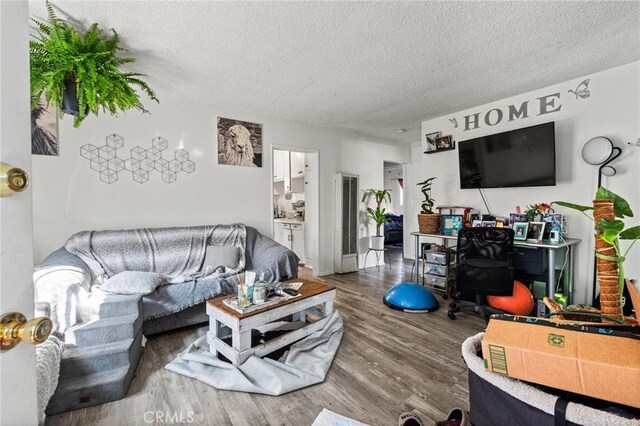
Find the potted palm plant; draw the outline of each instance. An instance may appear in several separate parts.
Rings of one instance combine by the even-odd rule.
[[[132,108],[147,112],[140,100],[137,89],[145,93],[153,100],[158,102],[154,92],[140,77],[146,77],[142,74],[122,71],[120,67],[135,61],[135,58],[117,56],[119,52],[124,50],[120,45],[118,34],[113,30],[110,36],[105,35],[95,22],[86,32],[81,32],[57,16],[51,3],[47,2],[48,22],[43,22],[33,19],[36,26],[36,33],[30,43],[30,68],[32,109],[36,109],[43,93],[47,104],[56,107],[59,112],[74,115],[74,127],[78,127],[89,112],[98,115],[100,109],[115,115],[119,110],[124,111]]]
[[[624,281],[623,263],[627,254],[633,245],[640,237],[640,226],[635,226],[625,229],[625,225],[622,219],[633,217],[633,213],[627,201],[624,198],[601,186],[597,191],[591,207],[560,201],[552,203],[579,211],[594,222],[595,234],[595,250],[597,274],[600,290],[601,314],[618,321],[623,321],[623,306],[622,301]],[[619,240],[633,240],[626,251],[622,252]],[[585,212],[593,209],[593,218],[589,217]]]
[[[422,182],[416,184],[421,187],[421,191],[424,197],[424,200],[421,204],[421,211],[418,215],[419,232],[423,233],[437,233],[440,231],[441,221],[441,215],[433,212],[435,201],[431,196],[432,183],[437,177],[431,177]]]
[[[368,215],[376,224],[376,235],[371,237],[371,248],[377,250],[382,250],[384,247],[384,236],[381,232],[382,226],[389,220],[385,213],[385,208],[382,208],[382,204],[386,201],[391,203],[391,190],[383,189],[366,189],[362,198],[363,203],[367,202],[369,198],[374,197],[376,204],[376,208],[375,210],[369,207],[366,210]]]

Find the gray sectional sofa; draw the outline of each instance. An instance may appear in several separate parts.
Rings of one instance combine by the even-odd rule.
[[[212,297],[236,292],[235,272],[245,270],[263,273],[269,283],[297,277],[298,257],[291,251],[252,228],[237,224],[212,226],[105,231],[86,231],[70,237],[65,246],[53,252],[35,269],[34,278],[37,302],[49,303],[55,333],[65,341],[58,388],[49,403],[46,414],[53,414],[124,398],[126,394],[142,352],[143,336],[207,321],[204,303]],[[136,294],[136,290],[128,291],[120,286],[119,294],[107,291],[114,276],[130,271],[161,275],[167,281],[148,294]]]

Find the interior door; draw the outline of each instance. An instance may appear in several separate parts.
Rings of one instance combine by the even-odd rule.
[[[31,165],[29,78],[29,52],[28,1],[0,1],[0,161],[22,169],[30,175]],[[31,319],[34,313],[32,274],[33,269],[32,200],[31,190],[27,188],[24,192],[0,198],[0,315],[10,312],[19,312]],[[0,353],[0,425],[37,425],[35,346],[20,342],[15,348]]]

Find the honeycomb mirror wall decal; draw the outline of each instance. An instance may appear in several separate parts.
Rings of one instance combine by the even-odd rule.
[[[169,184],[175,182],[181,172],[189,174],[194,172],[196,168],[195,162],[190,159],[188,151],[181,149],[174,151],[172,160],[163,158],[163,152],[168,149],[168,140],[160,136],[152,139],[151,148],[145,148],[141,146],[136,146],[129,150],[129,158],[123,158],[118,155],[118,150],[124,148],[124,138],[116,133],[106,136],[104,145],[99,147],[92,144],[87,144],[80,147],[80,155],[89,161],[90,168],[96,172],[103,183],[111,184],[119,180],[120,175],[123,171],[131,173],[133,181],[142,184],[149,181],[151,173],[158,172],[162,181]]]

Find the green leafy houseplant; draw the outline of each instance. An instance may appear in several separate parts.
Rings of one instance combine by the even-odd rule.
[[[385,208],[382,208],[382,203],[386,201],[391,202],[391,190],[383,189],[366,189],[362,198],[362,202],[365,203],[369,198],[374,197],[376,204],[376,208],[375,210],[369,207],[366,210],[368,215],[376,224],[376,237],[382,237],[381,229],[383,224],[389,220],[385,215]]]
[[[524,212],[526,216],[528,221],[538,221],[540,215],[551,212],[553,213],[551,206],[545,203],[535,203],[537,204],[532,204],[527,207]]]
[[[441,215],[433,212],[435,201],[431,195],[432,184],[436,177],[431,177],[417,184],[420,188],[424,196],[424,200],[421,204],[421,211],[418,215],[419,232],[423,233],[436,233],[440,231],[440,223]]]
[[[633,217],[633,213],[627,201],[622,197],[601,186],[597,191],[592,207],[561,201],[556,201],[552,203],[579,211],[594,222],[594,228],[596,232],[596,261],[601,293],[601,304],[603,312],[612,316],[622,318],[622,299],[624,283],[624,272],[623,263],[629,251],[640,237],[640,226],[635,226],[625,229],[625,224],[622,219]],[[612,281],[616,281],[613,290],[612,300],[604,296],[604,291],[609,289],[609,283],[614,284]],[[619,240],[631,240],[631,243],[623,254]],[[609,304],[617,312],[609,311],[605,312]],[[593,220],[586,212],[593,209]]]
[[[47,2],[48,19],[47,23],[32,19],[36,26],[37,33],[30,42],[30,66],[32,109],[36,108],[43,93],[48,104],[56,107],[60,113],[65,112],[75,115],[73,127],[78,127],[89,112],[98,115],[100,109],[115,115],[119,110],[136,109],[147,112],[140,100],[136,87],[146,94],[153,100],[158,102],[154,92],[142,78],[146,75],[132,72],[124,72],[119,68],[123,65],[134,62],[134,58],[118,56],[119,51],[123,51],[118,34],[112,29],[112,36],[106,36],[94,22],[84,34],[57,16],[51,3]],[[73,108],[68,105],[77,99],[77,107]]]

